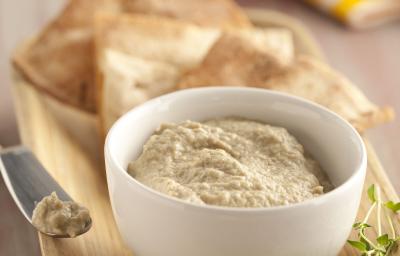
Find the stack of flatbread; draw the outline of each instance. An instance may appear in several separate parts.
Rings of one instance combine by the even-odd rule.
[[[216,43],[224,32],[220,29],[200,27],[189,23],[160,17],[135,14],[136,15],[102,15],[97,17],[95,38],[97,54],[98,85],[103,93],[99,95],[99,108],[103,121],[104,126],[107,130],[117,118],[128,110],[142,103],[151,98],[176,90],[176,86],[184,74],[200,65],[212,46]],[[287,62],[294,57],[290,34],[287,30],[271,29],[237,28],[230,32],[263,52],[270,52],[283,62]]]
[[[340,74],[311,56],[301,56],[295,53],[292,32],[284,28],[268,28],[254,27],[245,14],[232,0],[131,0],[71,0],[60,16],[47,27],[14,57],[14,65],[28,81],[60,100],[83,110],[98,114],[104,135],[116,119],[130,109],[152,98],[172,91],[191,87],[210,86],[251,86],[280,91],[306,98],[329,108],[348,120],[360,131],[392,119],[393,115],[391,108],[380,108],[369,101],[360,90]]]
[[[96,86],[94,82],[95,74],[94,42],[93,38],[94,30],[94,18],[98,12],[105,12],[117,14],[126,13],[144,13],[150,15],[157,15],[184,20],[188,22],[205,26],[211,25],[222,28],[250,27],[251,23],[237,5],[231,0],[102,0],[70,0],[59,16],[44,28],[37,36],[21,49],[17,51],[13,59],[14,66],[26,79],[41,89],[60,100],[69,104],[90,112],[96,112]]]
[[[290,62],[285,62],[268,52],[263,52],[236,36],[226,32],[213,46],[200,65],[184,74],[178,83],[180,89],[192,87],[215,85],[251,86],[280,91],[302,97],[320,104],[334,111],[349,121],[360,131],[364,131],[365,129],[390,120],[394,117],[392,109],[387,107],[381,108],[370,102],[361,91],[342,75],[335,71],[325,64],[309,56],[297,56]]]

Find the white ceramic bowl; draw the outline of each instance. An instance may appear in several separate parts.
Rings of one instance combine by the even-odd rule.
[[[366,153],[362,140],[356,131],[344,120],[332,112],[316,104],[288,95],[261,89],[216,87],[185,90],[169,94],[152,100],[132,110],[119,119],[111,129],[106,139],[105,152],[108,187],[115,219],[122,235],[128,246],[139,256],[251,256],[280,255],[313,256],[336,255],[345,243],[358,210],[366,169]],[[230,208],[195,205],[163,195],[139,183],[126,172],[127,165],[141,153],[142,146],[157,127],[164,122],[177,122],[185,120],[201,120],[232,115],[261,120],[267,123],[287,128],[320,163],[336,187],[334,190],[317,198],[293,205],[268,208]]]

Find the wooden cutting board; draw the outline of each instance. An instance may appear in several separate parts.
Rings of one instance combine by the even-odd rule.
[[[86,234],[73,239],[53,239],[38,233],[42,254],[46,256],[69,255],[132,255],[124,244],[118,231],[113,217],[108,195],[104,168],[101,153],[94,150],[86,150],[82,147],[80,142],[71,136],[50,110],[46,96],[21,79],[16,79],[13,87],[19,131],[21,136],[22,143],[30,147],[49,172],[74,199],[88,207],[92,215],[93,221],[93,228]],[[279,26],[285,23],[295,31],[295,39],[299,48],[303,47],[303,51],[318,56],[322,56],[312,40],[302,38],[308,38],[307,31],[294,21],[290,19],[279,17],[271,21],[271,16],[265,11],[253,10],[249,12],[253,20],[257,23],[263,23]],[[368,171],[364,190],[371,184],[379,185],[382,189],[382,196],[384,200],[400,201],[394,189],[368,141],[365,141],[368,153]],[[369,207],[369,203],[364,192],[359,212],[359,219],[364,216]],[[350,246],[345,245],[340,255],[355,255],[356,253]],[[398,218],[395,222],[396,230],[400,234],[400,226]],[[96,131],[93,131],[93,140],[97,140]]]

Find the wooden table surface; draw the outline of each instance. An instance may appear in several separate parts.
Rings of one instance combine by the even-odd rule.
[[[240,4],[250,7],[262,7],[274,9],[284,12],[300,19],[310,28],[323,50],[329,63],[346,75],[366,93],[370,99],[381,105],[390,105],[400,114],[400,23],[398,22],[375,29],[366,31],[354,31],[348,30],[297,1],[269,0],[239,0]],[[18,42],[38,29],[61,7],[64,1],[58,0],[0,0],[0,79],[1,83],[0,88],[0,144],[5,145],[18,144],[18,139],[10,93],[10,82],[8,60],[11,52]],[[2,181],[0,181],[0,209],[2,209],[2,217],[0,221],[0,255],[39,255],[36,235],[17,210],[7,192]],[[400,174],[398,170],[400,153],[400,120],[368,131],[367,136],[373,144],[382,163],[396,189],[400,193]]]

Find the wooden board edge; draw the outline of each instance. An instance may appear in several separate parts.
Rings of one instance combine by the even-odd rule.
[[[388,175],[384,169],[371,143],[366,139],[364,139],[364,143],[366,147],[368,158],[368,163],[370,166],[374,166],[374,172],[377,176],[376,178],[382,182],[378,182],[382,184],[388,184],[381,188],[384,192],[391,199],[389,200],[397,201],[395,202],[400,201],[399,196],[388,176]]]

